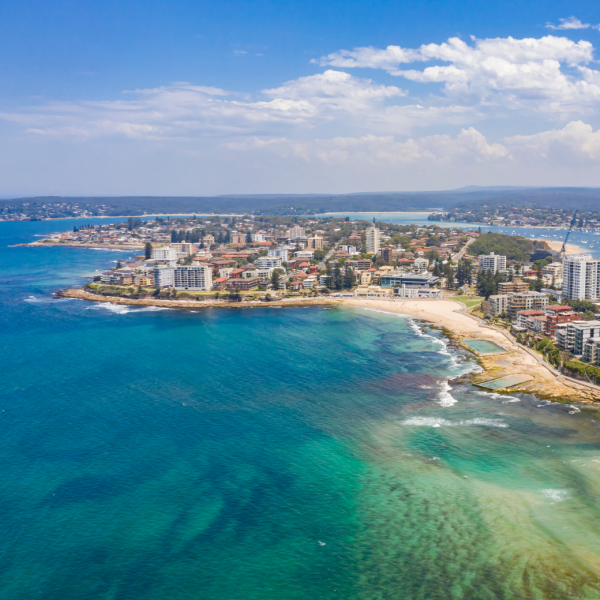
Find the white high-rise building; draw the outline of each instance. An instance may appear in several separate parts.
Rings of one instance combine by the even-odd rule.
[[[600,260],[596,260],[589,254],[578,254],[574,255],[566,255],[563,260],[563,286],[562,284],[563,297],[578,300],[596,300],[600,298]]]
[[[212,289],[212,269],[206,265],[198,266],[179,266],[174,269],[174,287],[178,290],[208,291]]]
[[[493,273],[506,271],[506,256],[496,255],[493,251],[488,255],[479,255],[479,271],[490,271]]]
[[[288,260],[288,249],[286,248],[276,248],[278,249],[268,250],[268,256],[271,257],[278,257],[283,261],[287,262]]]
[[[264,256],[258,258],[257,263],[257,267],[261,269],[282,268],[282,261],[281,257],[277,256]]]
[[[163,261],[177,261],[177,250],[168,246],[167,247],[159,248],[153,250],[152,255],[152,260]]]
[[[378,254],[380,247],[381,231],[374,226],[370,226],[366,231],[366,247],[367,253]]]
[[[302,227],[296,225],[288,230],[288,238],[291,239],[295,239],[305,237],[305,229]]]
[[[170,267],[162,266],[156,266],[153,271],[154,281],[154,286],[159,288],[166,287],[172,287],[174,282],[174,269]]]

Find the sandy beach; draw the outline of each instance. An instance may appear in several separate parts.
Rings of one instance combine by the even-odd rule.
[[[566,246],[566,254],[574,254],[589,253],[589,250],[583,247],[568,243]],[[559,241],[543,240],[541,239],[536,241],[542,241],[547,243],[553,251],[560,252],[562,248],[563,242]]]

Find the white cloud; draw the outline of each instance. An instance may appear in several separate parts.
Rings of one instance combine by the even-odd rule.
[[[509,151],[502,144],[489,144],[482,134],[472,127],[461,131],[457,136],[437,135],[398,141],[392,136],[379,136],[369,135],[358,137],[338,137],[331,139],[319,139],[308,141],[301,141],[282,138],[269,139],[251,138],[243,142],[224,144],[227,149],[239,151],[264,151],[276,154],[284,158],[294,158],[309,162],[322,162],[330,164],[348,163],[370,165],[396,165],[420,163],[425,162],[429,164],[477,164],[509,158]]]
[[[549,164],[563,166],[567,163],[578,166],[595,165],[600,168],[600,129],[594,132],[592,126],[581,121],[569,122],[563,129],[556,129],[525,136],[520,135],[504,138],[503,143],[510,148],[512,154],[520,160],[524,160],[528,162],[538,162],[542,161]]]
[[[179,83],[152,89],[136,90],[127,94],[138,96],[131,100],[66,103],[56,103],[9,113],[0,113],[0,119],[24,124],[29,132],[44,135],[78,136],[84,138],[111,135],[151,138],[184,138],[202,135],[267,134],[282,128],[301,126],[313,127],[333,120],[367,122],[385,112],[385,101],[400,98],[406,93],[398,87],[374,84],[371,80],[357,78],[349,74],[333,70],[328,70],[323,73],[290,81],[278,88],[264,90],[261,95],[264,99],[253,101],[220,89]]]
[[[465,105],[526,111],[542,111],[555,114],[589,113],[596,110],[600,97],[600,85],[582,76],[582,71],[599,73],[586,66],[593,60],[593,45],[587,41],[574,42],[566,38],[549,35],[538,39],[533,38],[519,39],[512,38],[474,39],[472,46],[458,38],[450,38],[447,43],[423,45],[417,49],[405,49],[398,46],[389,46],[385,49],[365,48],[335,52],[319,59],[318,64],[349,68],[354,67],[382,69],[393,75],[423,83],[442,83],[445,96]],[[401,69],[400,64],[434,61],[445,63],[418,69]]]
[[[569,30],[586,29],[590,27],[590,24],[580,22],[580,20],[573,16],[566,18],[559,18],[560,23],[559,25],[555,25],[550,22],[546,23],[545,27],[553,30]]]

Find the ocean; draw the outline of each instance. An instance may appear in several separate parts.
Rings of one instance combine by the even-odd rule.
[[[434,328],[409,318],[366,309],[333,308],[161,310],[53,298],[56,289],[84,283],[84,277],[106,268],[131,253],[84,249],[8,247],[44,233],[71,228],[77,221],[0,224],[0,555],[0,599],[5,600],[295,600],[600,599],[600,419],[596,410],[580,405],[549,403],[527,395],[486,393],[470,385],[465,376],[478,365]]]

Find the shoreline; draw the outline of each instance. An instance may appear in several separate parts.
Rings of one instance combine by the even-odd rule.
[[[517,392],[533,394],[542,399],[588,403],[600,401],[600,391],[596,389],[566,378],[557,372],[534,353],[517,344],[509,333],[482,323],[475,317],[468,314],[464,304],[454,300],[377,300],[346,298],[336,299],[322,297],[305,299],[297,298],[283,300],[231,302],[220,300],[174,300],[150,298],[137,299],[107,296],[92,293],[80,288],[60,290],[57,296],[93,302],[99,302],[135,306],[152,306],[179,309],[216,308],[282,308],[286,307],[337,306],[372,309],[386,313],[407,316],[439,325],[466,350],[473,354],[483,369],[481,373],[473,373],[468,376],[470,382],[476,385],[485,381],[522,373],[534,378],[530,381],[501,390],[508,393]],[[507,353],[495,354],[477,354],[463,344],[466,339],[474,339],[491,341],[506,349]]]
[[[590,250],[586,250],[584,247],[574,244],[566,243],[566,254],[589,254],[592,252]],[[538,242],[545,242],[549,246],[552,251],[560,252],[562,248],[563,242],[552,240],[553,241],[539,239]]]
[[[30,242],[30,243],[15,244],[9,247],[68,247],[73,248],[94,249],[125,250],[140,251],[144,250],[144,244],[136,246],[120,244],[96,244],[70,243],[52,243],[42,241],[51,238],[43,238],[42,240]]]

